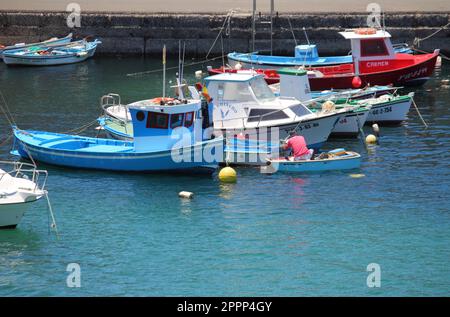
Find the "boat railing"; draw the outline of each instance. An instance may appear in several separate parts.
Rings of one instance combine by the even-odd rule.
[[[128,133],[127,129],[127,125],[128,109],[127,105],[122,105],[120,95],[115,93],[109,93],[109,94],[102,96],[101,99],[100,103],[103,113],[109,117],[119,121],[119,123],[125,127],[125,132]],[[112,107],[114,107],[117,106],[123,109],[125,119],[119,117],[115,115],[111,111],[107,111],[107,108]]]
[[[0,176],[0,180],[6,174],[8,174],[15,178],[23,178],[31,180],[35,185],[33,191],[40,190],[44,191],[47,182],[48,174],[48,170],[39,170],[32,164],[19,161],[0,161],[0,166],[9,166],[12,168],[8,171],[4,171],[6,172]]]

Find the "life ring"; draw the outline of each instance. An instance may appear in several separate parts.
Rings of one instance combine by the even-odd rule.
[[[359,28],[354,30],[354,33],[361,35],[369,35],[376,34],[377,30],[374,28]]]

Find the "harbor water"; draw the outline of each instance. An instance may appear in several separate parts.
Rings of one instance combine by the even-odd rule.
[[[42,200],[31,205],[17,229],[0,231],[0,296],[76,296],[95,295],[118,296],[340,296],[448,296],[450,292],[450,205],[449,201],[450,119],[450,65],[445,63],[423,87],[401,91],[415,91],[417,104],[429,128],[425,129],[413,107],[407,121],[399,127],[381,127],[380,143],[366,149],[360,140],[337,140],[326,143],[326,149],[344,147],[362,154],[361,170],[307,175],[280,174],[266,175],[253,168],[238,168],[237,184],[221,184],[216,176],[130,173],[118,173],[62,168],[38,164],[49,172],[48,189],[58,225],[59,239],[50,231],[46,202]],[[84,63],[55,67],[32,68],[0,66],[0,89],[19,128],[63,132],[78,128],[96,119],[100,113],[100,96],[112,92],[119,93],[125,103],[162,95],[162,72],[156,72],[132,78],[125,74],[161,68],[158,59],[96,57]],[[0,160],[15,158],[9,154],[12,144],[11,131],[2,113],[0,123]],[[71,262],[80,265],[81,287],[68,287],[66,269]],[[373,262],[381,268],[381,287],[367,287],[368,267]],[[193,200],[179,199],[178,194],[182,189],[196,194]],[[194,72],[203,66],[185,68],[188,81],[194,82]],[[95,136],[97,132],[92,126],[83,134]],[[167,78],[174,81],[175,70],[169,70]],[[171,60],[169,66],[176,66],[176,60]]]

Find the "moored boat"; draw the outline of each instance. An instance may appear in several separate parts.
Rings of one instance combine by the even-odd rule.
[[[229,64],[233,67],[238,66],[244,68],[273,69],[287,67],[292,67],[309,66],[313,67],[338,65],[352,63],[352,55],[334,56],[319,56],[317,46],[313,44],[305,44],[301,45],[297,45],[294,50],[294,56],[284,56],[262,55],[255,53],[244,53],[232,52],[227,55]],[[412,53],[411,49],[404,44],[394,45],[394,51],[398,53]]]
[[[16,154],[26,158],[30,153],[35,160],[51,164],[70,167],[93,169],[123,171],[137,171],[202,170],[213,172],[217,166],[223,152],[223,142],[221,138],[209,139],[205,138],[202,127],[201,105],[199,100],[192,100],[176,105],[162,104],[153,100],[132,103],[128,107],[132,120],[134,141],[122,141],[38,131],[25,131],[15,128],[14,133],[17,149]]]
[[[335,170],[347,170],[360,168],[361,158],[360,154],[351,151],[347,151],[344,149],[336,149],[331,151],[321,153],[318,157],[311,160],[295,160],[291,157],[285,158],[278,158],[268,159],[268,163],[263,170],[265,173],[286,172],[301,173],[330,171]]]
[[[425,83],[433,73],[439,52],[437,48],[433,53],[417,55],[399,53],[395,53],[394,49],[390,40],[391,35],[387,32],[383,30],[368,29],[370,30],[364,33],[357,30],[349,30],[339,33],[345,38],[350,40],[352,49],[353,63],[334,66],[322,67],[313,67],[309,73],[309,78],[311,89],[317,91],[329,89],[339,89],[358,88],[366,86],[383,85],[393,85],[397,86],[414,85],[419,85]]]
[[[368,29],[356,29],[339,32],[344,38],[350,40],[352,49],[352,58],[351,62],[334,65],[312,65],[307,66],[311,89],[315,91],[356,88],[379,85],[393,85],[397,86],[418,85],[425,83],[433,73],[439,54],[438,48],[432,53],[416,55],[397,52],[391,42],[391,35],[384,30]],[[254,72],[263,74],[268,81],[276,83],[277,77],[273,70],[266,70],[256,63],[248,67],[255,68]],[[236,72],[246,71],[237,66],[238,70],[213,69],[209,71],[215,73],[223,71]]]
[[[71,33],[66,36],[61,38],[59,38],[55,37],[41,42],[26,44],[27,43],[17,43],[13,45],[5,46],[4,46],[0,44],[0,59],[4,58],[3,57],[3,53],[12,50],[29,48],[34,47],[46,46],[51,45],[56,45],[67,44],[71,42],[72,38],[72,33]]]
[[[214,130],[223,132],[232,131],[240,131],[252,138],[256,138],[260,140],[269,140],[275,131],[280,139],[286,138],[291,130],[296,130],[298,134],[304,136],[309,147],[319,149],[327,139],[337,121],[348,111],[341,108],[331,112],[313,112],[303,103],[294,97],[276,97],[267,85],[261,75],[224,73],[219,75],[212,76],[205,78],[206,85],[208,93],[212,100],[211,104]]]
[[[301,69],[283,68],[278,70],[280,78],[280,82],[274,90],[281,96],[289,97],[293,97],[303,102],[312,112],[332,112],[338,110],[348,111],[345,116],[341,117],[331,132],[330,137],[356,137],[360,132],[361,127],[363,126],[369,113],[371,106],[363,101],[360,103],[349,103],[345,97],[349,98],[354,95],[363,93],[359,89],[352,92],[345,92],[336,93],[332,92],[319,94],[317,98],[313,98],[311,93],[308,79],[306,71]],[[331,101],[335,96],[342,96],[339,103]],[[375,95],[377,90],[373,90]]]
[[[23,48],[7,51],[3,53],[3,59],[6,65],[12,65],[46,66],[70,64],[84,61],[94,55],[97,47],[101,42],[97,40],[90,42],[84,40],[73,42],[66,45],[60,46],[61,45],[53,46],[39,46],[35,49],[29,48]]]
[[[47,176],[47,171],[37,169],[31,164],[19,162],[0,161],[0,229],[13,229],[19,224],[24,214],[33,202],[37,201],[46,195],[45,187]]]

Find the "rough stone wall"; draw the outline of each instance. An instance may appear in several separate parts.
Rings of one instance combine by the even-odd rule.
[[[98,49],[98,54],[112,54],[161,55],[162,45],[166,44],[169,52],[178,54],[178,40],[185,41],[187,54],[198,57],[205,57],[224,23],[226,15],[188,14],[128,14],[86,13],[81,16],[81,28],[69,29],[66,24],[67,13],[58,12],[50,13],[0,12],[0,43],[7,44],[22,42],[33,42],[47,39],[54,36],[63,36],[72,31],[78,37],[92,35],[104,42]],[[298,43],[305,43],[305,37],[302,28],[305,27],[310,41],[318,45],[320,54],[346,54],[349,50],[349,43],[336,33],[346,28],[365,27],[367,17],[366,13],[293,13],[276,16],[273,21],[273,42],[274,54],[293,54],[295,44],[289,24],[290,19]],[[406,42],[411,44],[416,37],[423,38],[450,22],[450,12],[436,13],[386,13],[385,23],[388,31],[392,34],[394,43]],[[234,51],[247,52],[252,51],[251,38],[251,16],[247,14],[236,14],[231,19],[229,36],[223,36],[224,52]],[[434,48],[440,48],[447,55],[450,51],[450,29],[448,28],[420,44],[420,49],[431,52]],[[267,24],[259,23],[268,20],[268,16],[264,15],[257,20],[255,50],[266,50],[270,48],[270,32]],[[220,38],[211,52],[211,56],[222,53]]]

